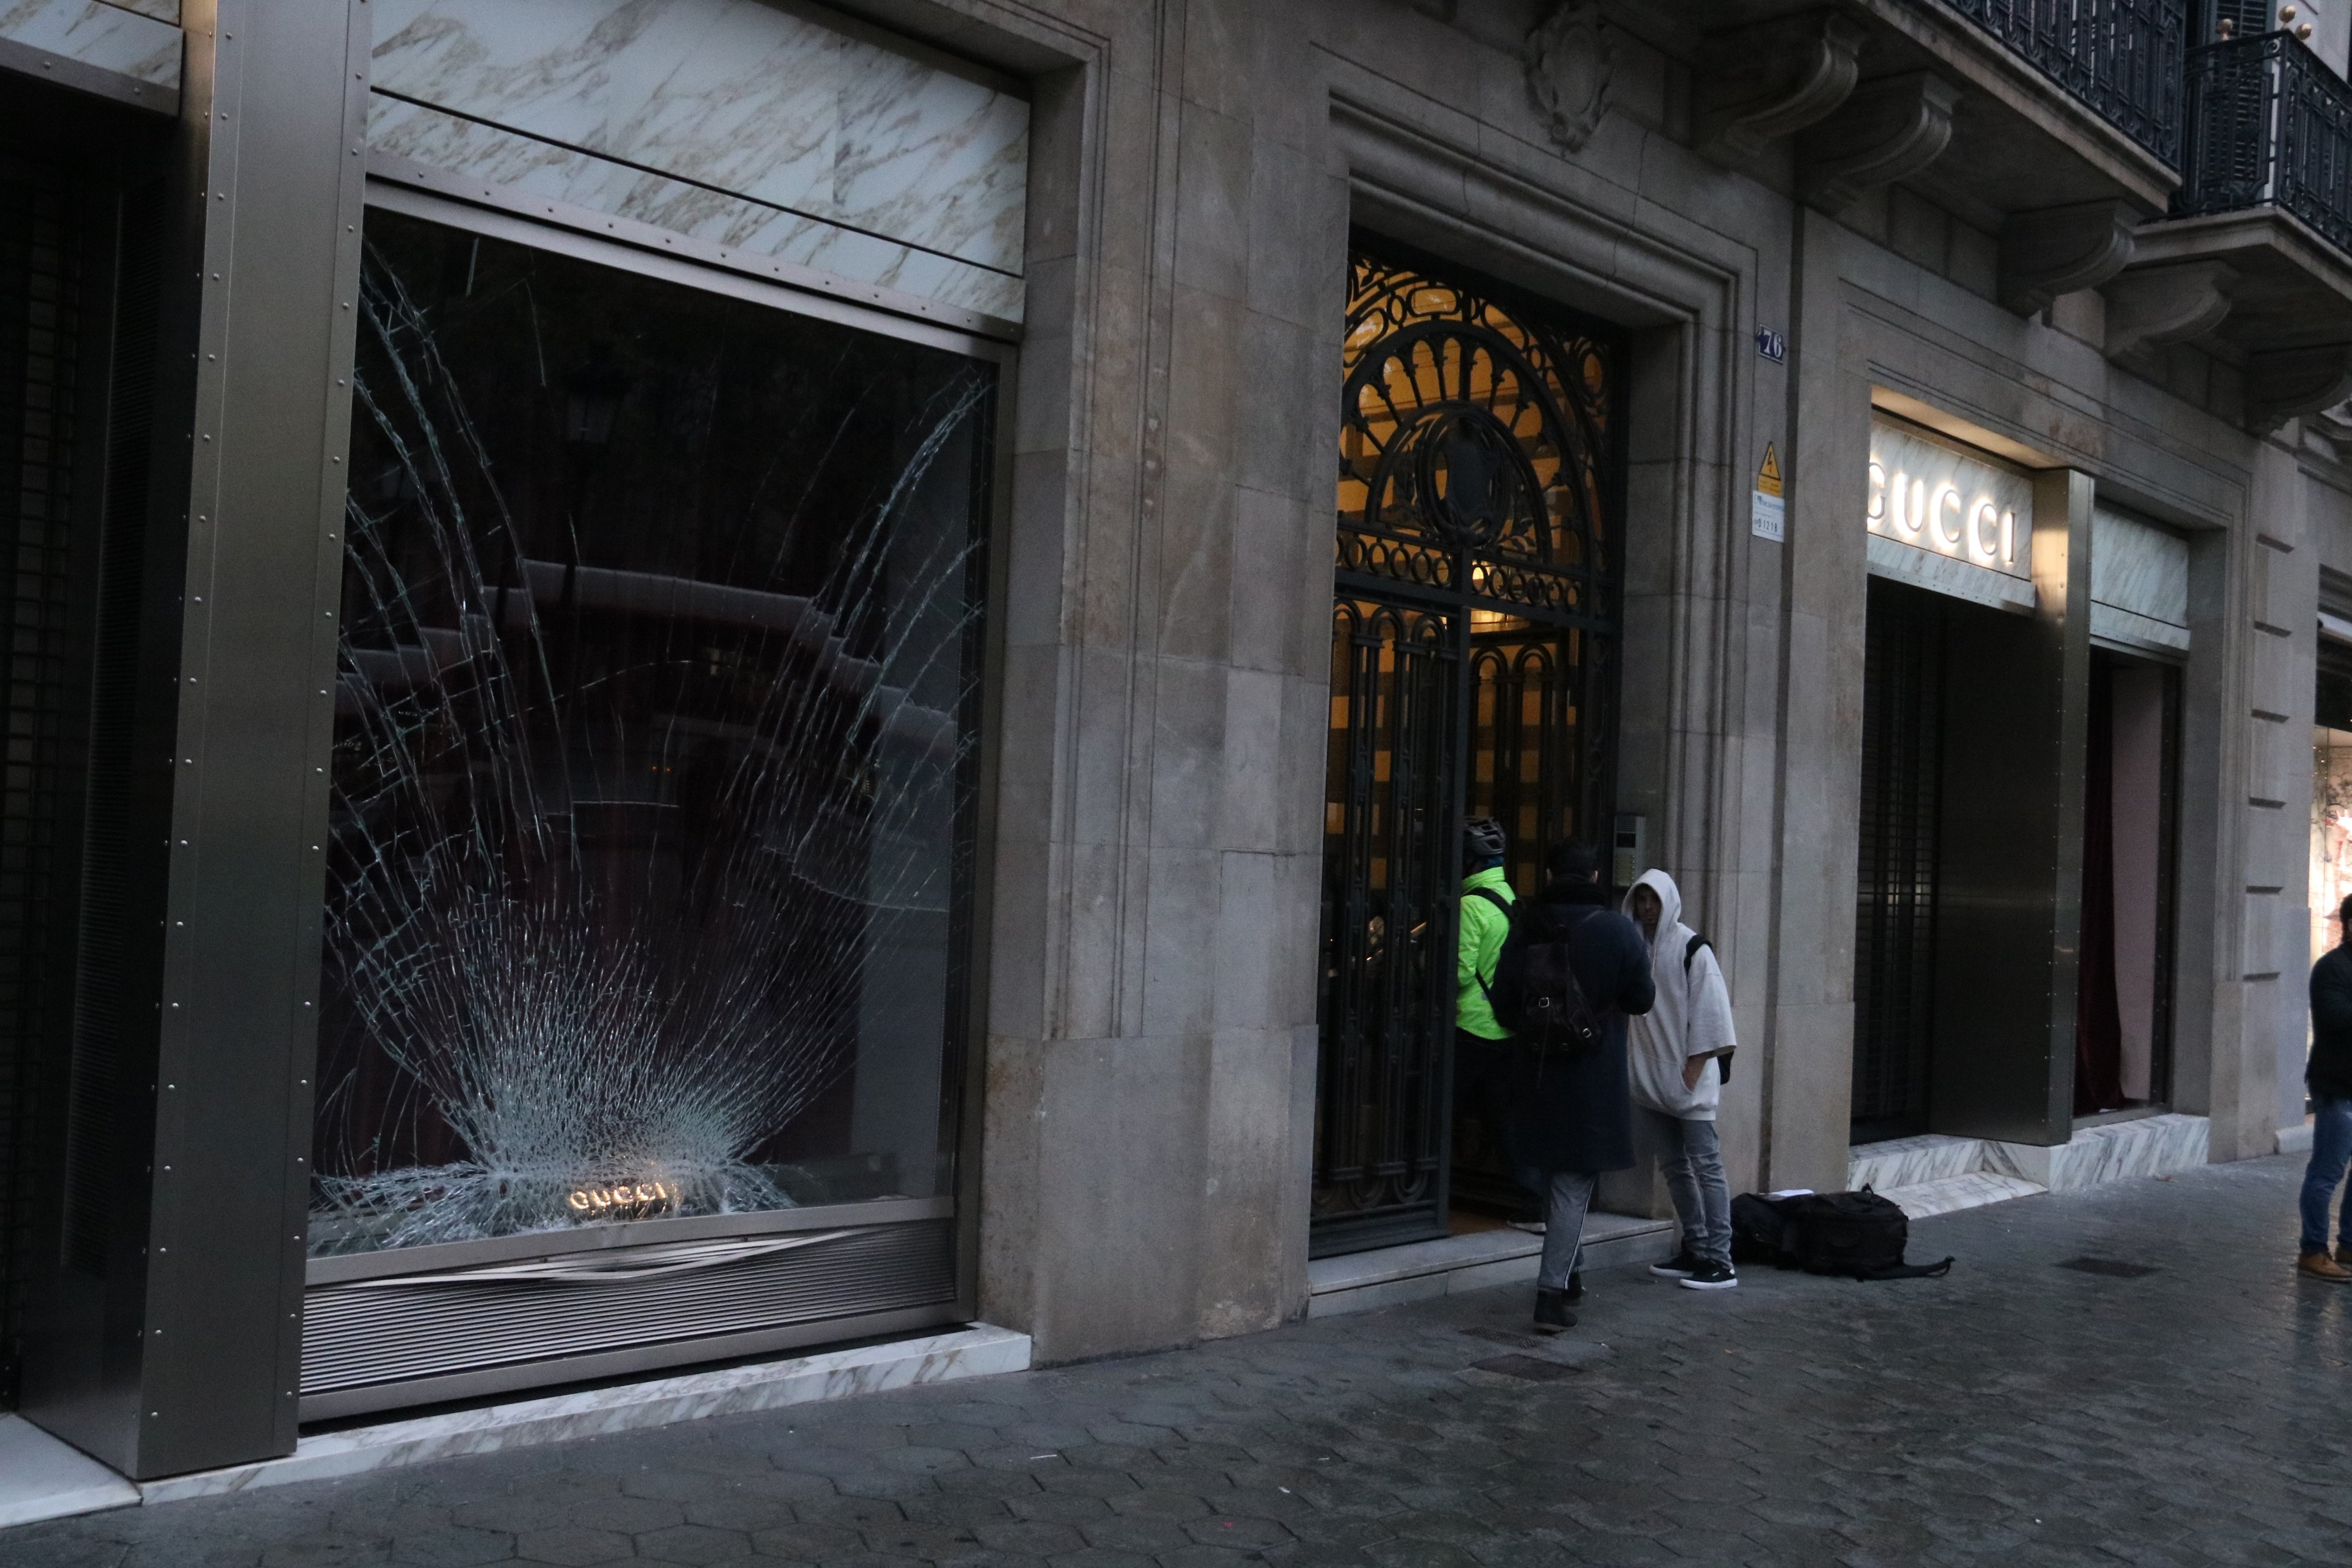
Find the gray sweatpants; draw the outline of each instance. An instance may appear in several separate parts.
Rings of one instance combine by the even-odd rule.
[[[1565,1289],[1577,1268],[1582,1230],[1598,1180],[1596,1173],[1570,1171],[1543,1173],[1530,1168],[1518,1171],[1517,1178],[1522,1185],[1544,1197],[1546,1224],[1538,1279],[1539,1289]]]

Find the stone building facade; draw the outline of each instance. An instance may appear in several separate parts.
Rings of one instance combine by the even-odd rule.
[[[2000,1178],[2014,1191],[2275,1151],[2301,1129],[2315,671],[2323,611],[2352,580],[2343,401],[2352,367],[2352,195],[2315,186],[2248,101],[2347,104],[2343,0],[2296,31],[2256,7],[2126,0],[2042,30],[1977,0],[1657,5],[1539,0],[667,0],[512,8],[500,0],[21,0],[0,4],[13,377],[31,388],[68,229],[84,292],[79,489],[19,461],[18,557],[11,700],[56,747],[9,785],[10,844],[54,890],[9,894],[22,953],[10,1042],[11,1323],[24,1415],[142,1479],[284,1453],[306,1419],[983,1319],[1060,1362],[1252,1331],[1306,1313],[1330,1261],[1475,1231],[1453,1209],[1509,1203],[1449,1118],[1449,1016],[1427,1010],[1451,927],[1454,817],[1489,808],[1534,850],[1571,833],[1674,874],[1730,980],[1741,1047],[1721,1121],[1734,1190]],[[452,916],[414,953],[350,938],[355,729],[488,658],[465,614],[562,670],[593,612],[705,628],[709,668],[791,643],[767,679],[837,692],[859,755],[851,889],[808,831],[794,875],[855,910],[856,942],[792,961],[853,978],[824,1016],[846,1066],[736,1142],[723,1198],[651,1196],[665,1152],[566,1171],[551,1190],[605,1229],[473,1215],[387,1242],[458,1178],[398,1187],[325,1132],[320,1106],[391,1095],[479,1013],[404,1014],[424,1043],[331,1084],[321,1010],[384,1028],[387,953],[427,974],[476,929]],[[403,1279],[477,1293],[593,1250],[730,1246],[721,1271],[889,1232],[923,1289],[867,1301],[856,1259],[790,1321],[621,1337],[589,1360],[547,1344],[402,1372],[326,1338]],[[880,520],[866,598],[632,555],[631,522],[768,442]],[[491,413],[545,393],[546,512],[572,521],[369,641],[351,629],[371,521],[525,482]],[[856,424],[841,458],[773,436],[803,408],[680,369],[767,342],[764,312],[818,324],[772,350],[778,386],[909,356],[838,406],[976,410],[965,423]],[[663,379],[766,414],[675,474],[595,453],[722,438],[651,410]],[[389,392],[444,377],[474,397],[486,458],[416,459],[475,421],[373,422]],[[401,359],[502,277],[530,321]],[[444,1103],[417,1170],[493,1166]],[[596,795],[572,762],[567,800],[654,816],[705,798]],[[1433,659],[1428,735],[1408,739],[1409,658]],[[916,593],[916,552],[951,548],[973,574]],[[1603,1194],[1627,1215],[1666,1213],[1646,1172]],[[133,566],[76,542],[141,520]],[[90,1046],[98,973],[119,1000],[104,1051]],[[589,988],[655,935],[579,958]],[[1389,379],[1348,377],[1409,337]]]

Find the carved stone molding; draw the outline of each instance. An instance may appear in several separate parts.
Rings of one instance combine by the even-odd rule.
[[[2120,273],[2132,256],[2137,214],[2122,200],[2109,199],[2015,214],[2001,227],[1999,256],[1999,294],[2002,306],[2021,315],[2031,315],[2047,307],[2058,295],[2099,286]]]
[[[1792,135],[1831,115],[1847,100],[1857,79],[1859,51],[1866,35],[1858,23],[1834,13],[1822,12],[1737,31],[1709,39],[1706,70],[1697,84],[1695,147],[1705,157],[1730,168],[1752,163],[1775,140]]]
[[[2148,350],[2204,336],[2220,326],[2233,306],[2230,289],[2239,276],[2235,268],[2216,259],[2134,269],[2116,278],[2103,289],[2106,303],[2105,352],[2111,359],[2125,360]]]
[[[1594,0],[1566,0],[1528,33],[1522,53],[1531,102],[1544,120],[1551,141],[1566,153],[1582,150],[1607,110],[1608,92],[1615,61],[1615,44]]]
[[[2268,434],[2294,417],[2319,412],[2342,401],[2352,388],[2352,342],[2260,352],[2248,357],[2244,377],[2247,425],[2257,433]]]
[[[1931,72],[1923,71],[1874,79],[1857,87],[1839,111],[1803,134],[1801,192],[1805,202],[1834,216],[1845,210],[1869,190],[1906,179],[1924,171],[1943,151],[1950,140],[1952,114],[1961,89]]]

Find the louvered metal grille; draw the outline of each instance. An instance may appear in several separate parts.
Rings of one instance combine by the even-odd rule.
[[[1856,1142],[1907,1135],[1925,1131],[1933,992],[1944,662],[1942,617],[1930,595],[1874,581],[1869,587],[1856,904],[1855,1005],[1852,1113]]]
[[[2180,150],[2182,64],[2189,26],[2189,0],[1949,0],[1956,9],[2000,40],[2044,75],[2166,163],[2178,164]]]
[[[2175,198],[2175,214],[2186,217],[2272,205],[2291,212],[2338,247],[2352,249],[2352,88],[2296,38],[2283,31],[2203,46],[2190,52],[2188,68],[2188,126],[2181,187]]]
[[[374,1281],[314,1288],[305,1297],[301,1392],[309,1395],[950,1302],[954,1298],[952,1220],[866,1227],[799,1247],[698,1269],[596,1280],[436,1277],[424,1282]]]
[[[33,1108],[43,1097],[57,998],[51,923],[60,875],[56,843],[68,749],[66,689],[70,657],[69,553],[76,447],[76,374],[80,353],[79,224],[63,183],[15,172],[0,177],[0,725],[5,725],[5,763],[0,763],[0,1408],[13,1402],[25,1259],[32,1225]]]

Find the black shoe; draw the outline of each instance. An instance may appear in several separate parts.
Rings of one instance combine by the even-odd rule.
[[[1679,1281],[1684,1288],[1703,1290],[1718,1290],[1736,1288],[1738,1282],[1736,1271],[1726,1265],[1711,1262],[1700,1262],[1689,1275]]]
[[[1538,1289],[1534,1314],[1534,1326],[1538,1333],[1556,1333],[1575,1326],[1578,1319],[1568,1308],[1569,1291]]]
[[[1579,1303],[1584,1299],[1585,1291],[1582,1282],[1580,1271],[1573,1271],[1564,1294],[1565,1300],[1571,1305]]]
[[[1678,1280],[1688,1279],[1702,1267],[1700,1261],[1685,1248],[1668,1260],[1653,1264],[1650,1270],[1654,1276]]]

